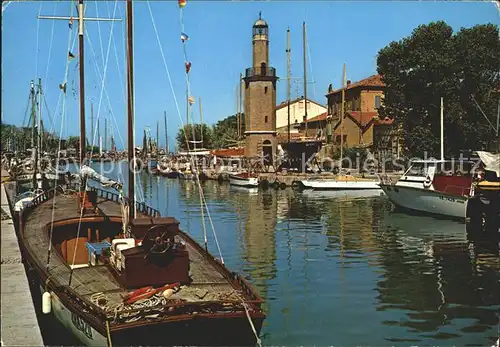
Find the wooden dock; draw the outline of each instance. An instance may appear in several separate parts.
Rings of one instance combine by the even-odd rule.
[[[13,220],[11,214],[5,186],[2,183],[1,190],[1,298],[1,344],[7,346],[43,346],[44,344],[38,322],[30,290],[25,268],[23,264]]]

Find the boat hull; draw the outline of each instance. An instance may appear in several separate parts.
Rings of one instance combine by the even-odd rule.
[[[302,191],[302,195],[310,198],[327,199],[348,199],[369,198],[378,197],[384,194],[381,189],[371,189],[345,190],[313,190],[310,189]]]
[[[176,179],[179,178],[180,174],[180,172],[176,171],[173,171],[169,172],[163,175],[166,176],[168,178],[172,179]]]
[[[307,189],[320,190],[375,190],[380,189],[378,182],[374,180],[311,180],[300,180],[301,184]]]
[[[247,177],[243,178],[236,175],[230,175],[229,177],[229,181],[230,185],[232,185],[242,187],[258,187],[259,183],[259,181],[257,177]]]
[[[84,345],[89,346],[104,346],[108,345],[107,341],[107,337],[95,330],[84,318],[68,309],[54,292],[51,292],[51,301],[52,311],[57,320],[76,338]]]
[[[409,187],[393,185],[380,184],[380,186],[393,204],[399,207],[429,214],[443,216],[455,219],[465,219],[466,215],[468,198],[463,196],[454,196],[434,191]]]
[[[236,345],[241,346],[252,346],[256,345],[256,339],[246,315],[240,313],[230,317],[221,317],[204,315],[200,314],[196,316],[186,315],[183,319],[169,320],[152,324],[132,326],[110,331],[112,345],[127,345],[132,346],[136,345],[159,346],[185,345],[222,346]],[[85,346],[109,346],[107,334],[103,334],[94,329],[84,317],[74,312],[63,304],[58,295],[51,291],[52,312],[58,321],[76,338]],[[263,317],[253,317],[252,321],[258,333],[261,329],[264,321]]]

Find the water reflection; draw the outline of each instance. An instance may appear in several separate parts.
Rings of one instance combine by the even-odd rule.
[[[446,344],[453,343],[464,345],[475,344],[484,345],[485,341],[493,340],[496,334],[497,313],[500,302],[500,288],[498,284],[498,267],[478,270],[469,250],[478,247],[469,241],[463,224],[423,217],[410,217],[405,215],[395,214],[390,216],[388,227],[377,239],[379,249],[383,250],[380,254],[380,264],[385,270],[381,279],[377,281],[377,311],[387,312],[388,319],[383,321],[384,326],[403,327],[391,336],[385,336],[386,340],[393,342],[401,341],[422,344],[431,344],[441,340],[446,340]],[[498,266],[498,256],[496,262]]]
[[[272,191],[254,193],[256,192],[247,189],[243,190],[239,189],[236,198],[237,209],[243,221],[242,226],[239,230],[242,237],[243,244],[242,245],[243,251],[241,255],[245,263],[243,270],[250,275],[249,277],[259,289],[261,295],[264,299],[268,299],[268,281],[274,279],[276,275],[276,269],[275,264],[276,256],[275,231],[277,220],[277,201]],[[236,191],[232,186],[230,191]]]

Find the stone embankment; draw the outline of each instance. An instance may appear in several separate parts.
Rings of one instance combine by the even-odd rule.
[[[26,273],[21,254],[5,186],[3,183],[1,186],[1,344],[5,346],[42,346],[44,345],[35,310]]]

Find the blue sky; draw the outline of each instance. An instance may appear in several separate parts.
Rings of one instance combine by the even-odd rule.
[[[347,78],[355,81],[376,73],[376,53],[390,42],[408,35],[419,25],[442,19],[456,30],[484,23],[500,24],[498,8],[491,2],[363,1],[299,1],[189,1],[183,11],[184,31],[190,38],[187,47],[188,59],[192,62],[191,75],[191,93],[197,101],[193,108],[193,118],[199,119],[198,97],[202,97],[204,123],[213,123],[235,112],[235,90],[240,72],[251,65],[251,30],[260,10],[270,29],[270,65],[275,67],[282,80],[278,82],[278,103],[286,99],[286,29],[291,28],[292,76],[302,78],[302,22],[306,20],[309,49],[308,63],[309,97],[321,103],[326,103],[325,93],[330,82],[336,87],[341,83],[342,63],[347,63]],[[69,63],[67,97],[60,97],[59,83],[64,80],[70,31],[67,21],[37,20],[37,14],[69,16],[74,5],[68,1],[42,2],[11,3],[3,13],[2,27],[2,122],[20,125],[24,122],[30,79],[41,77],[46,94],[47,107],[43,108],[44,124],[60,133],[63,99],[65,110],[62,136],[78,135],[78,96],[73,96],[73,86],[78,87],[77,58]],[[90,131],[90,103],[94,104],[94,119],[101,118],[101,135],[104,135],[104,120],[106,116],[119,147],[126,141],[125,64],[125,20],[113,24],[113,41],[109,42],[111,23],[87,22],[85,28],[90,39],[85,41],[86,98],[87,102],[87,132]],[[136,142],[141,143],[143,129],[149,125],[154,136],[156,129],[156,122],[160,120],[160,139],[163,146],[163,112],[167,112],[171,144],[178,128],[181,123],[155,34],[147,2],[134,2],[134,43]],[[186,86],[183,50],[180,38],[181,28],[177,1],[151,1],[150,4],[182,117],[185,122],[185,94]],[[87,1],[86,17],[113,15],[115,1]],[[96,71],[103,73],[109,43],[110,50],[106,72],[105,90],[109,96],[109,104],[105,93],[101,94],[101,79]],[[301,80],[293,80],[292,97],[303,95]],[[125,2],[117,1],[115,17],[125,18]],[[75,41],[72,51],[77,56],[79,44]],[[71,34],[76,36],[77,26],[75,21]]]

